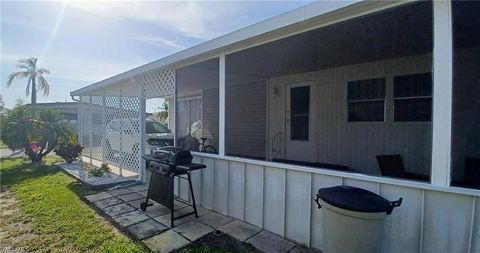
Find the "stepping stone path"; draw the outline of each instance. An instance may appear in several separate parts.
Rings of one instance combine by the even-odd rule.
[[[140,210],[140,203],[144,201],[146,195],[147,185],[138,185],[132,187],[120,188],[85,196],[86,200],[91,203],[120,227],[134,237],[142,242],[154,252],[170,252],[184,247],[197,240],[203,240],[218,230],[229,236],[232,240],[236,240],[240,243],[245,242],[257,252],[261,251],[266,253],[273,252],[285,253],[320,252],[296,244],[272,233],[264,231],[257,227],[211,211],[201,207],[196,207],[200,218],[196,218],[193,214],[174,221],[174,229],[170,228],[170,209],[150,200],[153,205],[148,207],[145,212]],[[193,211],[191,207],[179,201],[174,202],[175,216],[179,216]]]
[[[119,204],[123,203],[123,201],[117,198],[113,197],[105,199],[101,200],[100,200],[93,202],[94,205],[101,209],[104,208]]]
[[[167,227],[156,221],[151,219],[147,219],[147,220],[140,222],[130,226],[126,227],[126,230],[133,234],[137,239],[141,240],[145,238],[147,238],[160,233],[168,229]]]
[[[251,244],[256,248],[266,253],[288,252],[296,246],[296,244],[266,231],[262,231],[256,236],[255,236],[246,241]]]

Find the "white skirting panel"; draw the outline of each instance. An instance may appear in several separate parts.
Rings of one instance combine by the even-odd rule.
[[[263,166],[256,165],[252,164],[245,164],[245,204],[244,208],[245,216],[245,221],[259,227],[263,227],[264,193],[264,170]]]
[[[229,162],[228,181],[228,193],[229,193],[227,201],[228,201],[228,215],[237,219],[244,220],[245,216],[244,217],[245,197],[245,182],[244,178],[245,170],[245,163],[234,162]]]
[[[237,159],[205,157],[196,156],[194,161],[206,164],[206,169],[192,173],[197,203],[204,207],[249,223],[307,246],[322,249],[322,234],[329,231],[322,231],[322,210],[318,208],[313,200],[319,188],[340,185],[349,185],[363,188],[377,193],[391,201],[403,197],[402,206],[395,209],[386,221],[383,242],[383,252],[480,252],[480,198],[474,194],[453,193],[426,187],[422,188],[406,184],[405,186],[381,181],[375,182],[342,175],[337,176],[322,170],[299,170],[270,165],[262,165],[262,163],[241,161]],[[180,197],[190,200],[184,189],[180,184],[179,191]]]

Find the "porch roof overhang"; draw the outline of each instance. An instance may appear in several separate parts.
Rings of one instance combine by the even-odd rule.
[[[214,57],[223,52],[233,52],[284,37],[296,34],[316,28],[340,22],[353,18],[380,11],[407,3],[418,1],[416,0],[384,1],[371,1],[347,0],[349,1],[329,2],[315,2],[274,17],[216,38],[141,66],[84,87],[71,92],[70,96],[79,96],[93,91],[102,89],[107,87],[151,71],[164,69],[181,67]]]

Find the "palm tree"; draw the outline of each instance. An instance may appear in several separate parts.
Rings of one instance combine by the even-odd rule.
[[[161,109],[159,110],[161,111],[155,112],[155,116],[159,121],[163,123],[167,123],[168,115],[168,104],[167,102],[163,102],[161,106],[157,109]]]
[[[43,76],[45,74],[50,74],[49,70],[42,68],[37,67],[37,58],[32,57],[27,59],[21,59],[17,61],[18,63],[17,68],[23,69],[23,71],[14,72],[10,74],[6,83],[6,87],[10,87],[14,79],[20,79],[27,78],[26,96],[29,96],[31,88],[31,102],[32,106],[35,106],[37,99],[37,91],[42,90],[45,96],[48,96],[49,92],[49,85],[47,81]]]

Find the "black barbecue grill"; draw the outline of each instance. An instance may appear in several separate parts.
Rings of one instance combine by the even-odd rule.
[[[206,166],[202,164],[191,163],[193,158],[189,151],[174,147],[163,147],[155,151],[150,155],[145,155],[141,156],[146,160],[146,168],[151,172],[151,176],[146,198],[145,202],[141,202],[140,209],[145,212],[147,207],[153,204],[148,203],[149,199],[153,200],[166,207],[171,209],[171,227],[174,227],[174,220],[193,214],[198,218],[198,216],[194,194],[192,186],[190,171],[206,168]],[[193,211],[176,217],[174,215],[174,180],[175,176],[188,181],[192,200]],[[190,204],[178,199],[177,200],[189,205]]]

